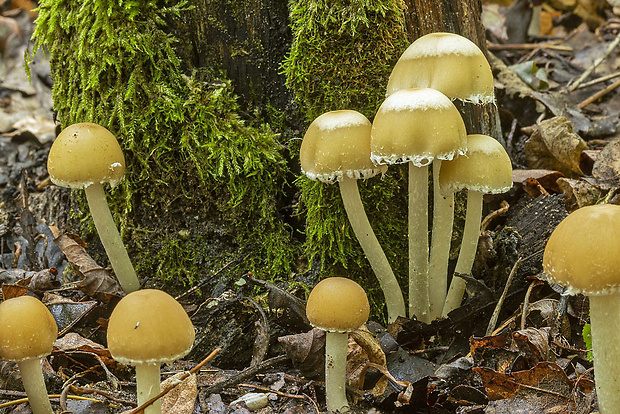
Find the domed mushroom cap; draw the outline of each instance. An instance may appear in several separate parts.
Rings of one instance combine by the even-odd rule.
[[[36,298],[29,296],[20,296],[3,301],[0,305],[0,359],[3,359],[16,362],[31,359],[38,359],[50,354],[58,333],[57,325],[53,317],[45,305]]]
[[[490,66],[486,58],[478,46],[468,39],[460,35],[449,33],[432,33],[419,38],[408,47],[396,64],[390,76],[387,89],[387,96],[401,89],[426,87],[439,90],[451,99],[457,99],[479,103],[490,103],[494,101],[494,81]]]
[[[113,134],[105,128],[97,124],[91,123],[79,123],[68,126],[60,133],[51,147],[48,158],[47,166],[52,182],[59,186],[73,188],[84,188],[94,183],[108,183],[115,187],[121,179],[125,171],[125,161],[123,153],[117,140]]]
[[[107,336],[109,350],[114,359],[124,364],[135,365],[146,363],[154,364],[169,363],[186,355],[192,347],[195,337],[194,328],[187,314],[181,305],[172,297],[163,291],[152,289],[145,289],[132,292],[119,301],[112,313],[109,320]]]
[[[452,102],[443,93],[427,88],[418,89],[402,89],[389,96],[381,105],[373,121],[371,133],[371,159],[377,164],[394,164],[410,162],[418,166],[424,166],[430,164],[435,158],[442,159],[451,159],[455,156],[464,153],[466,149],[466,129],[460,114]]]
[[[306,307],[306,314],[310,322],[314,327],[331,332],[346,332],[356,330],[367,321],[369,314],[369,303],[365,292],[361,286],[350,279],[338,277],[325,278],[317,284],[309,295]]]
[[[456,192],[463,189],[475,190],[485,194],[497,194],[507,192],[512,186],[512,163],[506,151],[498,141],[487,135],[472,134],[467,136],[467,150],[464,155],[442,163],[439,181],[441,190],[445,192]]]
[[[303,139],[300,151],[300,160],[302,170],[310,179],[331,182],[338,181],[345,177],[357,179],[372,177],[385,168],[375,166],[370,159],[370,137],[371,123],[366,117],[357,111],[349,110],[339,110],[325,113],[316,118],[309,127]]]
[[[601,204],[581,208],[568,215],[554,230],[545,248],[543,260],[543,270],[550,281],[566,287],[569,294],[606,295],[620,291],[620,205]]]

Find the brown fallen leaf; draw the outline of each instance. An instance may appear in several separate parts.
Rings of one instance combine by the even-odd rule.
[[[584,206],[595,204],[605,193],[598,187],[586,180],[582,180],[566,178],[560,178],[558,181],[558,185],[565,196],[565,203],[569,211],[573,211]]]
[[[191,414],[194,410],[195,403],[197,395],[197,382],[195,373],[190,375],[179,383],[180,378],[184,373],[180,372],[167,379],[161,383],[161,389],[164,390],[176,384],[169,392],[162,397],[161,405],[162,407],[162,413],[177,414]]]
[[[592,169],[592,176],[598,181],[609,189],[611,187],[618,187],[620,184],[620,138],[612,141],[608,144],[598,153]]]
[[[513,171],[513,183],[519,184],[523,185],[527,192],[528,182],[529,179],[535,179],[544,189],[554,192],[561,192],[556,181],[564,175],[560,172],[555,170],[541,169],[517,169]]]
[[[325,354],[324,356],[325,338],[325,332],[319,329],[315,328],[305,333],[284,336],[277,339],[282,344],[288,357],[292,360],[294,366],[299,369],[304,376],[311,379],[318,379],[324,377]]]
[[[364,325],[361,328],[350,333],[349,340],[347,366],[347,375],[349,383],[352,387],[360,390],[364,390],[364,384],[366,373],[369,367],[375,369],[371,365],[379,366],[387,372],[387,362],[385,354],[382,349],[379,341]],[[385,393],[388,383],[388,377],[382,376],[376,383],[370,391],[375,397],[379,397]]]

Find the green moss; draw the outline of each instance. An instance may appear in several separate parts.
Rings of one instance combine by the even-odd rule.
[[[258,266],[254,274],[285,274],[290,271],[297,248],[278,213],[278,204],[285,182],[286,165],[281,153],[282,147],[268,126],[248,123],[239,117],[239,106],[228,82],[198,73],[187,76],[182,73],[175,49],[175,39],[167,30],[166,19],[190,13],[184,0],[134,1],[112,0],[44,0],[40,3],[35,34],[35,49],[46,49],[51,55],[54,106],[63,125],[87,121],[99,123],[117,135],[125,152],[128,168],[125,178],[112,195],[115,213],[121,220],[122,233],[130,245],[139,274],[170,276],[198,272],[199,264],[209,262],[209,254],[217,254],[215,238],[229,239],[237,251],[224,253],[247,257],[247,266]]]

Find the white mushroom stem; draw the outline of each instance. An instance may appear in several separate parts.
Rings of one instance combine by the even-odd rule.
[[[161,390],[160,387],[160,363],[145,363],[143,364],[137,364],[135,368],[136,372],[137,394],[138,406],[140,406],[159,394]],[[161,399],[158,399],[145,409],[144,414],[161,414]]]
[[[430,318],[431,320],[441,317],[446,297],[449,258],[453,227],[454,205],[454,193],[444,194],[439,190],[439,173],[441,164],[441,160],[435,159],[433,163],[434,200],[429,269],[429,286]]]
[[[345,176],[339,183],[339,187],[344,206],[350,223],[357,238],[377,278],[384,295],[388,314],[388,322],[391,323],[395,321],[398,316],[406,317],[406,310],[402,291],[385,254],[378,241],[371,227],[364,209],[357,184],[357,180]]]
[[[34,414],[54,414],[48,397],[46,386],[44,380],[40,359],[35,358],[17,362],[19,368],[23,383],[31,409]]]
[[[414,317],[423,322],[430,323],[430,308],[428,284],[428,256],[429,252],[428,231],[428,166],[418,167],[409,161],[408,190],[409,194],[408,209],[408,223],[409,263],[409,318]]]
[[[93,183],[85,188],[86,195],[90,210],[92,216],[101,241],[108,256],[115,274],[122,288],[125,293],[130,293],[139,289],[140,284],[121,238],[111,214],[103,187],[101,183]]]
[[[460,250],[455,269],[455,273],[462,274],[470,274],[474,263],[480,232],[483,204],[483,193],[473,190],[468,190],[467,197],[466,215]],[[447,316],[449,312],[459,307],[462,301],[465,290],[466,284],[465,280],[455,275],[452,279],[444,305],[442,316]]]
[[[345,412],[349,411],[349,405],[346,396],[346,367],[348,344],[348,332],[326,332],[325,376],[326,402],[328,411],[333,412]]]
[[[592,343],[592,349],[594,361],[594,372],[599,410],[601,414],[616,413],[620,404],[620,377],[618,373],[620,369],[620,325],[620,293],[606,295],[589,296]]]

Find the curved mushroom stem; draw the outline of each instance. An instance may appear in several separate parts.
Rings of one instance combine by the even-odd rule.
[[[333,412],[346,412],[350,410],[346,395],[346,366],[348,343],[348,333],[336,332],[326,332],[326,342],[325,347],[326,351],[325,366],[325,378],[326,402],[328,411]]]
[[[160,364],[145,363],[136,365],[136,372],[137,394],[138,406],[140,406],[159,394],[160,392]],[[161,414],[161,399],[158,399],[143,411],[146,414]]]
[[[434,206],[433,210],[432,231],[429,267],[429,285],[430,319],[432,320],[441,316],[446,296],[447,286],[448,266],[453,227],[454,205],[454,193],[444,194],[439,190],[439,173],[441,164],[441,160],[436,159],[433,163]]]
[[[351,178],[345,177],[339,182],[339,187],[344,206],[350,223],[357,238],[378,280],[384,294],[388,315],[388,322],[391,323],[395,321],[398,316],[406,316],[405,304],[401,289],[386,256],[377,239],[370,225],[361,200],[357,184],[357,180]]]
[[[467,197],[466,215],[460,250],[455,269],[455,273],[462,274],[470,274],[474,263],[479,238],[483,204],[483,193],[473,190],[468,190]],[[465,290],[466,284],[465,280],[455,275],[452,279],[444,305],[442,315],[445,317],[450,312],[460,306]]]
[[[428,256],[429,252],[428,231],[428,166],[418,167],[409,161],[408,188],[409,196],[408,209],[409,274],[409,318],[414,317],[423,322],[430,323],[430,308],[428,284]]]
[[[592,341],[592,349],[594,361],[594,372],[599,410],[601,414],[616,413],[620,404],[620,378],[617,373],[620,368],[620,326],[620,294],[616,293],[608,295],[589,296],[590,306],[590,314]]]
[[[46,386],[44,380],[40,359],[35,358],[17,362],[22,379],[23,384],[26,392],[31,409],[34,414],[54,414],[48,396]]]
[[[85,188],[86,195],[90,210],[92,216],[101,241],[106,251],[115,274],[124,292],[129,293],[140,289],[140,283],[137,277],[110,211],[107,202],[106,196],[101,183],[93,183]]]

